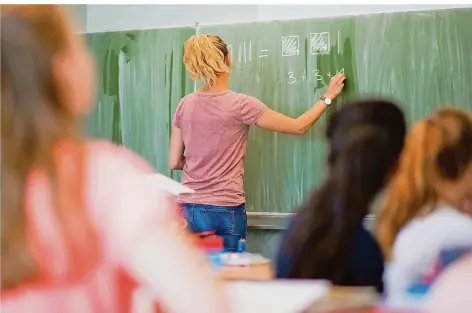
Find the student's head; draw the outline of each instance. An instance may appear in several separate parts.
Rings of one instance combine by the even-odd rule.
[[[368,100],[344,105],[332,118],[327,129],[327,136],[330,147],[327,177],[321,185],[301,208],[297,220],[300,224],[289,242],[296,253],[290,277],[319,278],[328,278],[335,283],[342,282],[345,272],[348,248],[356,231],[361,227],[363,219],[367,214],[371,202],[384,185],[389,175],[395,168],[399,156],[403,147],[406,128],[403,112],[395,103],[382,100]]]
[[[226,44],[221,38],[215,35],[202,34],[200,35],[195,35],[188,39],[185,45],[184,57],[183,61],[193,80],[202,80],[205,90],[214,86],[218,77],[229,73],[230,69],[230,59],[228,46]]]
[[[2,216],[1,227],[2,263],[2,289],[14,286],[37,275],[38,270],[28,247],[31,243],[27,234],[27,218],[25,212],[25,192],[26,184],[33,169],[43,168],[56,189],[68,189],[65,179],[58,183],[54,155],[54,147],[64,139],[79,139],[78,117],[86,112],[91,101],[93,80],[91,59],[81,38],[73,33],[72,27],[61,7],[52,5],[1,5],[1,95],[2,111],[1,118],[2,162]],[[81,190],[79,180],[71,193],[77,193]],[[62,196],[58,203],[64,204]],[[69,193],[69,200],[75,196]]]
[[[11,98],[10,102],[20,103],[26,100],[18,98],[32,89],[26,85],[38,81],[38,91],[43,99],[53,99],[52,106],[47,107],[29,108],[33,110],[50,111],[52,115],[57,115],[59,111],[63,111],[62,115],[76,115],[86,113],[92,101],[94,81],[92,60],[81,36],[74,34],[71,22],[66,15],[62,7],[50,5],[2,5],[2,18],[7,24],[8,29],[2,30],[2,82],[5,77],[5,82],[2,86],[2,96]],[[26,91],[16,90],[17,80],[21,80]],[[25,66],[25,62],[35,63],[35,66]],[[23,61],[28,54],[30,61]],[[3,91],[8,91],[7,95],[3,96]],[[41,50],[37,47],[41,45]]]
[[[435,208],[439,202],[447,204],[460,209],[464,209],[471,203],[472,197],[472,116],[467,112],[452,108],[444,108],[429,117],[416,123],[408,135],[406,145],[401,157],[398,170],[390,182],[382,207],[376,222],[376,233],[384,251],[387,257],[391,257],[391,249],[398,233],[410,220],[421,214],[426,214]]]

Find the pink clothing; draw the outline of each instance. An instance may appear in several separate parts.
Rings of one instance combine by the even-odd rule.
[[[28,180],[25,193],[28,224],[40,273],[38,280],[21,286],[13,290],[2,290],[1,301],[1,313],[103,313],[107,312],[120,313],[129,313],[132,294],[135,284],[123,269],[123,261],[139,239],[153,232],[161,226],[167,224],[174,213],[175,204],[171,198],[165,194],[157,192],[143,183],[143,174],[153,172],[152,168],[139,157],[123,148],[107,143],[88,143],[85,149],[85,208],[96,232],[98,251],[91,248],[93,244],[82,241],[79,258],[98,260],[93,267],[88,267],[86,275],[78,274],[68,253],[60,230],[51,195],[50,185],[41,169],[32,172]],[[59,153],[58,157],[64,165],[59,171],[69,172],[72,164],[66,153]],[[76,223],[76,229],[84,229]],[[79,240],[84,236],[77,233]]]
[[[467,313],[471,312],[472,304],[472,298],[470,297],[472,286],[472,254],[468,254],[455,262],[443,272],[433,286],[428,297],[426,308],[428,313]]]
[[[177,108],[173,121],[173,125],[182,131],[186,157],[182,184],[197,191],[193,195],[183,200],[188,203],[192,203],[225,206],[236,206],[245,202],[244,185],[244,162],[248,138],[249,126],[256,124],[263,113],[265,106],[261,101],[247,95],[228,91],[210,95],[194,93],[188,95],[182,99]]]

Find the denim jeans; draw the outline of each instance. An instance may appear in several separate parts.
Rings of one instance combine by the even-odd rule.
[[[199,204],[183,204],[183,212],[188,224],[190,231],[195,232],[215,231],[217,235],[222,237],[224,241],[224,247],[225,251],[236,252],[239,239],[246,237],[247,219],[245,207],[245,204],[231,207],[225,206],[218,206]]]

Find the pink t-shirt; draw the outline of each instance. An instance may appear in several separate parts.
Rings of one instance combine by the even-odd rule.
[[[186,160],[183,172],[182,184],[197,191],[194,195],[183,200],[187,203],[191,203],[226,206],[236,206],[245,202],[244,185],[244,162],[248,138],[249,126],[256,124],[263,113],[265,106],[261,101],[247,95],[230,91],[226,91],[221,93],[209,95],[194,93],[188,95],[182,99],[177,108],[172,125],[181,129],[185,148]]]
[[[25,284],[13,290],[2,290],[1,301],[1,313],[101,313],[107,312],[120,313],[129,313],[133,291],[137,285],[124,270],[122,262],[142,236],[147,236],[172,219],[175,213],[175,201],[168,195],[152,189],[143,180],[143,174],[152,173],[153,169],[137,155],[123,148],[104,142],[96,142],[86,144],[85,193],[85,203],[87,214],[97,231],[98,251],[98,260],[85,277],[79,276],[71,265],[70,255],[66,253],[51,195],[50,185],[41,169],[30,174],[26,188],[26,209],[30,235],[34,237],[36,255],[41,277],[38,281]],[[82,242],[83,252],[77,257],[92,258],[94,253],[89,242]],[[67,168],[67,157],[60,156]]]

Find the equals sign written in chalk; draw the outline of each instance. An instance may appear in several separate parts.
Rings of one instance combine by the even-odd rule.
[[[260,53],[259,58],[266,57],[268,57],[268,53],[267,55],[268,50],[266,49],[262,49],[261,51],[261,55]]]

